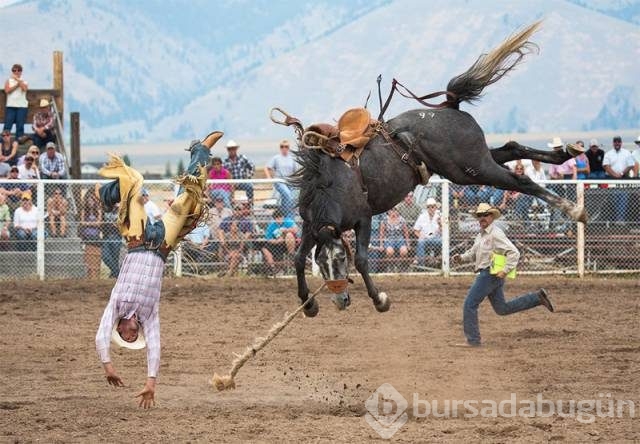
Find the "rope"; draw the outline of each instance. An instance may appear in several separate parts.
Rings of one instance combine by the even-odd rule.
[[[285,318],[281,321],[273,325],[265,337],[258,337],[254,339],[254,343],[246,348],[242,355],[234,354],[235,358],[232,363],[232,367],[229,375],[221,376],[214,372],[212,380],[212,384],[218,391],[222,391],[235,388],[235,384],[234,377],[249,359],[254,356],[274,339],[314,298],[326,285],[324,282],[312,295],[291,314],[285,314]]]

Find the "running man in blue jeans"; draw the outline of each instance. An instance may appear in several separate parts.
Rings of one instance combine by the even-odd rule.
[[[500,210],[486,203],[480,203],[474,213],[480,225],[480,229],[471,248],[462,254],[455,254],[452,258],[452,263],[457,263],[475,261],[475,270],[478,274],[465,299],[463,313],[463,327],[467,342],[459,345],[466,347],[480,347],[481,339],[478,322],[478,307],[487,296],[495,312],[499,315],[507,315],[526,310],[543,304],[551,312],[555,311],[544,288],[526,294],[506,302],[503,290],[505,276],[517,266],[520,254],[518,250],[499,227],[493,225],[493,221],[501,216]],[[493,253],[499,251],[506,256],[506,263],[504,269],[494,274],[489,273]]]

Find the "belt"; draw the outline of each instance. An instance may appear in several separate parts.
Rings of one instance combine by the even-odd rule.
[[[490,268],[491,267],[487,267],[483,268],[474,270],[474,273],[479,273],[479,272],[487,270],[487,272]]]
[[[140,250],[144,249],[146,250],[153,251],[159,255],[165,262],[172,249],[164,240],[158,248],[147,248],[147,245],[143,239],[137,239],[132,237],[130,238],[126,238],[127,246],[127,250]]]
[[[144,246],[144,241],[141,237],[141,239],[137,239],[134,237],[129,237],[131,238],[126,238],[127,245],[127,249],[132,249]]]

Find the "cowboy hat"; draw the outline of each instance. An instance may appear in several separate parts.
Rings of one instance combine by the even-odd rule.
[[[637,144],[640,144],[640,134],[635,140],[634,142]]]
[[[425,203],[425,207],[434,206],[436,206],[437,208],[438,204],[437,201],[432,197],[428,197]]]
[[[117,329],[120,319],[117,319],[113,326],[111,338],[113,343],[122,347],[135,350],[141,349],[145,347],[146,343],[144,336],[141,330],[139,328],[137,339],[132,342],[128,342],[123,339]]]
[[[478,217],[479,217],[479,215],[488,213],[493,215],[493,218],[496,219],[500,217],[501,213],[499,209],[490,205],[491,204],[485,203],[480,203],[476,209],[476,210],[471,213]]]
[[[554,137],[550,143],[546,143],[549,148],[562,148],[564,145],[560,137]]]
[[[45,98],[41,98],[39,103],[39,107],[46,107],[50,106],[50,102]]]
[[[227,142],[226,147],[228,149],[238,148],[239,147],[238,143],[232,139]]]

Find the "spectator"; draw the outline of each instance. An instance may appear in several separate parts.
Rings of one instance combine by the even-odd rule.
[[[52,237],[65,237],[67,228],[67,220],[68,203],[67,199],[63,196],[60,188],[55,188],[52,196],[47,201],[47,208],[49,227],[49,235]]]
[[[403,259],[407,257],[408,253],[409,239],[409,230],[405,220],[398,212],[395,208],[391,208],[388,212],[380,227],[380,235],[381,245],[385,250],[385,258],[390,262],[397,253],[399,257]]]
[[[613,149],[606,152],[603,161],[603,166],[608,178],[618,180],[628,178],[628,174],[635,166],[635,161],[633,155],[627,150],[622,148],[622,140],[620,136],[613,137]],[[626,214],[628,205],[629,195],[628,190],[618,188],[613,190],[614,212],[614,221],[622,221],[626,220]]]
[[[2,135],[2,142],[0,154],[0,162],[5,163],[11,166],[15,165],[17,161],[16,157],[18,146],[18,141],[11,139],[11,134],[9,130],[3,130]]]
[[[117,278],[120,271],[120,253],[122,246],[122,238],[118,226],[119,202],[112,207],[111,211],[104,211],[103,215],[101,253],[101,259],[110,270],[109,278]]]
[[[224,206],[230,209],[233,189],[232,184],[228,183],[212,183],[209,188],[209,194],[211,199],[214,200],[219,197],[223,200]],[[216,180],[227,180],[232,179],[230,171],[223,167],[222,160],[220,157],[213,157],[211,161],[211,168],[209,172],[209,179]]]
[[[26,95],[28,88],[28,83],[22,77],[22,67],[19,63],[12,66],[12,74],[6,81],[4,85],[4,90],[6,94],[5,119],[4,126],[4,131],[11,131],[14,123],[16,126],[16,139],[19,140],[24,136],[24,126],[26,121],[28,109],[28,103]]]
[[[212,244],[211,251],[217,252],[219,260],[223,261],[224,259],[222,251],[219,247],[218,234],[221,222],[225,219],[233,215],[232,209],[225,206],[224,201],[221,197],[215,198],[213,207],[209,208],[207,224],[208,224],[212,238],[211,243]]]
[[[66,179],[67,176],[64,156],[56,151],[56,144],[52,142],[48,142],[46,145],[46,152],[40,155],[39,162],[40,173],[42,179]]]
[[[212,253],[216,253],[212,249],[215,245],[209,241],[211,236],[209,225],[200,222],[189,234],[185,236],[183,244],[184,253],[196,263],[204,262],[208,262]]]
[[[551,165],[549,168],[549,180],[575,180],[577,177],[577,171],[575,158],[572,158],[559,165]],[[549,190],[566,199],[573,201],[575,200],[575,185],[571,185],[555,183],[550,183]],[[562,213],[557,207],[552,207],[551,222],[558,224],[555,230],[564,231],[568,226],[564,223],[559,222],[564,219]],[[552,143],[548,143],[549,147],[557,151],[563,149],[564,145],[559,137],[554,137]]]
[[[249,216],[251,209],[248,202],[235,204],[232,216],[226,218],[221,222],[218,231],[219,246],[229,266],[226,272],[222,272],[219,276],[233,276],[237,273],[237,269],[243,257],[248,248],[250,240],[254,232],[254,226]]]
[[[227,144],[228,157],[224,160],[223,164],[224,168],[230,172],[233,179],[250,179],[253,177],[255,170],[254,164],[243,155],[238,153],[239,145],[234,140],[230,140]],[[249,203],[252,207],[254,199],[254,194],[253,185],[248,182],[234,184],[234,189],[245,191]]]
[[[33,143],[40,149],[44,149],[47,143],[56,141],[54,130],[54,120],[53,115],[51,112],[51,105],[49,101],[43,98],[39,103],[39,111],[34,114],[32,129],[34,133],[33,138]]]
[[[409,192],[400,203],[397,204],[395,208],[398,212],[405,220],[409,224],[413,224],[417,220],[423,210],[419,206],[415,201],[413,192]]]
[[[35,158],[30,154],[24,155],[24,163],[18,165],[18,178],[24,180],[31,180],[40,179],[40,175],[38,167],[35,164]]]
[[[525,168],[525,174],[531,178],[535,183],[542,187],[546,187],[546,183],[542,183],[547,180],[547,177],[544,168],[542,167],[542,163],[538,160],[532,160],[531,168]],[[539,209],[546,208],[548,204],[544,200],[537,198],[532,202],[532,206],[536,207]]]
[[[149,221],[153,224],[162,219],[162,213],[159,208],[154,202],[150,200],[150,197],[148,189],[144,188],[141,191],[142,202],[143,202],[145,212]]]
[[[266,241],[262,249],[263,257],[269,268],[269,274],[274,277],[276,273],[276,262],[282,262],[287,255],[292,258],[296,248],[296,240],[298,232],[298,228],[292,218],[286,216],[280,208],[273,211],[273,221],[266,227],[265,236]]]
[[[279,146],[280,152],[272,158],[264,169],[267,179],[275,178],[286,179],[292,175],[298,169],[297,164],[294,158],[290,153],[290,146],[287,139],[281,141]],[[284,216],[290,218],[295,217],[294,213],[295,201],[294,192],[288,184],[284,182],[276,182],[274,185],[275,190],[280,194],[280,207]]]
[[[605,153],[599,146],[597,139],[591,139],[589,150],[585,154],[589,161],[589,166],[590,170],[589,177],[591,179],[604,179],[606,175],[603,164]]]
[[[441,215],[436,201],[432,198],[428,198],[426,202],[426,210],[422,212],[414,224],[413,229],[415,234],[418,239],[416,247],[416,254],[417,258],[414,264],[420,266],[426,266],[425,262],[427,250],[430,250],[434,256],[439,254],[442,246],[441,231]]]
[[[384,267],[383,266],[384,248],[380,236],[380,226],[384,217],[384,214],[377,214],[372,216],[371,229],[371,236],[368,250],[369,254],[369,263],[371,272],[376,273],[383,271]]]
[[[6,196],[2,193],[0,193],[0,240],[4,241],[9,240],[10,236],[11,214],[10,209],[6,202]]]
[[[575,157],[576,175],[577,179],[583,180],[588,178],[590,173],[590,163],[588,158],[584,152]],[[576,141],[576,145],[579,146],[579,149],[584,150],[584,142],[580,140]]]
[[[640,173],[640,135],[639,135],[634,142],[636,146],[636,148],[632,153],[633,156],[635,161],[634,172],[634,177],[638,178]]]
[[[31,156],[34,160],[34,166],[38,167],[38,162],[40,156],[40,152],[37,146],[35,145],[31,145],[28,149],[26,153],[18,158],[17,162],[17,166],[25,165],[24,164],[27,156]],[[38,168],[38,172],[39,172],[39,168]]]
[[[101,261],[101,239],[100,239],[102,220],[102,211],[100,201],[93,190],[87,190],[83,197],[78,230],[78,234],[84,245],[84,258],[88,279],[95,279],[99,278]]]
[[[0,193],[7,195],[7,201],[11,209],[14,210],[20,205],[22,194],[30,189],[29,185],[19,181],[19,170],[17,166],[12,166],[6,179],[10,181],[0,184]]]
[[[17,246],[18,250],[35,250],[35,241],[37,237],[38,208],[32,203],[32,197],[30,192],[26,191],[21,194],[21,206],[15,209],[13,223],[15,231],[15,235],[18,242]]]
[[[498,208],[502,211],[508,208],[513,208],[515,216],[522,220],[528,220],[528,216],[529,210],[533,201],[533,197],[524,193],[518,191],[506,190],[503,195],[503,199]],[[515,166],[514,173],[519,176],[525,175],[525,168],[523,164],[516,164]]]

